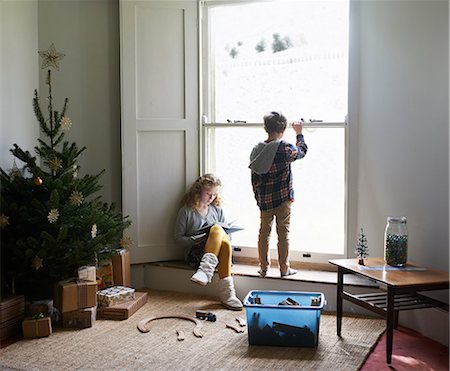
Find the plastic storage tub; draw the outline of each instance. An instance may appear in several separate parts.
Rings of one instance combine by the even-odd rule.
[[[319,335],[320,314],[326,301],[323,293],[315,292],[273,291],[261,291],[253,290],[248,293],[245,298],[243,303],[246,311],[248,330],[248,337],[249,345],[269,345],[303,347],[317,347]]]

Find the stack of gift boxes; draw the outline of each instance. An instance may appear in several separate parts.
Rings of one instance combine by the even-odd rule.
[[[55,291],[55,295],[56,305],[60,312],[62,317],[62,326],[67,328],[85,328],[92,327],[93,323],[96,319],[97,297],[97,282],[78,278],[59,282]]]
[[[131,288],[122,286],[115,286],[110,288],[105,289],[98,292],[99,312],[100,317],[104,319],[119,320],[127,319],[131,316],[147,302],[147,292],[135,292],[135,290]]]
[[[35,338],[49,336],[52,332],[52,325],[60,324],[63,328],[76,328],[81,329],[91,327],[97,318],[97,314],[103,319],[123,320],[128,318],[132,315],[147,302],[147,292],[137,292],[131,287],[130,260],[128,250],[120,250],[109,262],[103,263],[98,267],[81,267],[78,272],[78,278],[61,281],[55,286],[54,300],[42,300],[30,302],[25,302],[24,296],[16,296],[0,301],[0,340],[4,340],[19,334],[21,329],[24,338]]]

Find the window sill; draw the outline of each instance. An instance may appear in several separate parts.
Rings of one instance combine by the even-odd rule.
[[[281,278],[278,268],[271,268],[269,269],[265,278],[261,278],[257,272],[258,267],[255,265],[240,263],[233,263],[231,270],[233,275],[233,276],[250,277],[261,279],[283,280],[296,281],[315,283],[337,285],[337,273],[332,271],[305,269],[299,269],[297,274]],[[379,288],[379,285],[370,280],[354,275],[344,275],[344,285],[373,288]],[[193,271],[194,270],[183,261],[178,260],[176,261],[164,261],[145,263],[148,265],[163,267],[189,270]]]

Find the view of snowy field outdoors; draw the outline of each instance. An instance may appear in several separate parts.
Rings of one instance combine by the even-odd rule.
[[[249,164],[249,155],[254,145],[267,138],[262,123],[264,114],[270,111],[280,111],[291,122],[301,118],[339,124],[341,127],[321,127],[304,129],[303,133],[309,149],[306,157],[293,163],[292,168],[294,180],[295,201],[292,206],[291,227],[291,250],[305,251],[319,253],[340,254],[344,253],[345,221],[345,131],[344,124],[347,111],[348,57],[348,1],[280,1],[211,7],[209,15],[212,68],[210,77],[213,91],[211,101],[213,107],[209,122],[224,123],[228,121],[240,120],[250,123],[261,123],[261,127],[229,127],[208,129],[212,146],[213,170],[223,181],[224,210],[229,221],[236,219],[246,230],[233,234],[233,245],[253,247],[257,246],[259,223],[259,212],[251,187]],[[295,132],[288,126],[284,136],[287,141],[295,144]],[[276,234],[273,230],[271,248],[276,248]]]

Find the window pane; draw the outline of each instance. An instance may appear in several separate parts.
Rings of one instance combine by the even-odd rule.
[[[304,129],[305,140],[309,148],[307,155],[304,159],[295,161],[292,165],[295,200],[292,207],[291,224],[291,250],[336,254],[344,254],[345,194],[345,128],[319,128],[317,129]],[[256,247],[259,227],[259,211],[252,191],[249,166],[250,152],[255,144],[266,139],[266,134],[262,128],[217,128],[208,130],[215,131],[215,148],[211,154],[215,159],[215,172],[223,181],[224,208],[228,221],[238,219],[239,223],[247,229],[233,234],[233,245]],[[289,127],[284,138],[294,144],[295,134]],[[276,248],[276,234],[273,230],[271,247]]]
[[[249,122],[261,122],[263,113],[273,110],[281,111],[292,121],[302,118],[309,119],[318,119],[330,122],[343,122],[347,112],[348,26],[348,1],[284,1],[282,2],[266,2],[212,7],[209,14],[212,72],[213,76],[211,104],[214,109],[211,115],[213,121],[242,120]]]

